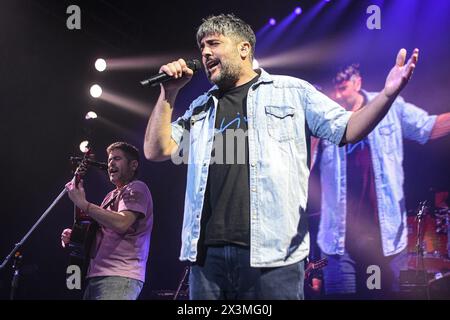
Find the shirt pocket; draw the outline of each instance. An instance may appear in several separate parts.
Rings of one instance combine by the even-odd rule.
[[[383,148],[384,152],[388,153],[392,153],[396,148],[395,130],[396,131],[397,130],[396,126],[394,122],[390,122],[382,125],[378,127],[378,132],[381,138]]]
[[[295,108],[288,106],[265,106],[268,134],[274,139],[279,142],[282,142],[292,140],[295,138],[295,128],[294,124]]]

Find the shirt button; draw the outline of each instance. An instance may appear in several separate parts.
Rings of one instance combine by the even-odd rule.
[[[251,190],[252,192],[256,192],[256,188],[252,188]]]
[[[255,163],[251,163],[251,167],[255,167],[257,165]]]

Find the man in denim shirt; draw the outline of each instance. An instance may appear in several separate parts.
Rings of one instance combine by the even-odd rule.
[[[386,115],[368,136],[355,144],[348,144],[343,148],[338,148],[326,141],[321,141],[320,166],[322,191],[321,218],[318,236],[318,243],[322,251],[328,259],[328,265],[324,270],[325,292],[329,297],[344,298],[369,298],[374,297],[389,298],[392,290],[397,291],[400,268],[406,268],[407,221],[403,187],[404,176],[402,164],[403,158],[403,137],[423,143],[450,133],[450,112],[437,116],[430,116],[423,110],[397,97]],[[334,78],[336,100],[349,111],[355,112],[370,108],[370,103],[379,94],[367,92],[361,89],[361,78],[358,65],[354,64],[343,68]],[[366,282],[369,276],[366,269],[371,265],[378,265],[381,270],[381,288],[369,289]]]
[[[178,91],[191,79],[193,72],[182,58],[159,68],[174,79],[161,85],[161,92],[148,123],[144,144],[146,158],[155,161],[171,159],[179,164],[180,157],[188,162],[187,184],[180,259],[192,262],[190,277],[190,299],[303,299],[304,259],[308,256],[309,238],[304,211],[307,201],[309,142],[311,134],[326,139],[337,145],[357,141],[371,131],[388,110],[397,95],[410,78],[418,58],[418,49],[414,51],[407,63],[405,49],[399,52],[396,64],[391,71],[385,89],[371,102],[372,108],[353,113],[345,110],[305,81],[287,76],[273,76],[261,69],[254,70],[252,64],[256,39],[250,26],[232,14],[207,17],[197,31],[197,41],[207,76],[214,85],[209,91],[194,100],[184,115],[171,123],[173,108]],[[233,143],[236,138],[241,142],[236,147]]]

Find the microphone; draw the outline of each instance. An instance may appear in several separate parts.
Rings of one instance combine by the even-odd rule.
[[[86,161],[88,165],[93,166],[106,171],[108,170],[108,166],[107,163],[95,161],[96,160],[87,159]],[[77,164],[83,161],[83,157],[70,157],[70,161],[74,164],[77,163]]]
[[[152,87],[160,84],[161,83],[171,80],[173,77],[166,74],[166,73],[162,72],[158,74],[153,76],[148,79],[141,81],[140,82],[142,86],[146,86],[148,85],[152,86]],[[186,64],[189,69],[193,70],[194,73],[201,69],[201,65],[200,61],[196,59],[191,59],[193,60],[188,60],[187,59]]]

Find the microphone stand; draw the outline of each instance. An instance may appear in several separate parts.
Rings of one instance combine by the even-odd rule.
[[[424,259],[423,236],[424,226],[424,222],[425,210],[427,201],[422,201],[419,206],[420,206],[416,216],[417,222],[417,229],[416,252],[416,264],[417,270],[416,275],[416,279],[419,279],[420,271],[422,271],[423,282],[426,286],[426,292],[427,298],[429,301],[430,297],[428,287],[427,273],[425,268]],[[420,263],[420,268],[418,267]]]
[[[11,283],[10,300],[14,300],[15,298],[16,292],[18,288],[19,283],[20,269],[23,257],[21,253],[17,251],[14,256],[13,271],[14,269],[14,271]]]
[[[67,192],[65,187],[45,211],[21,240],[17,243],[11,251],[6,257],[0,266],[0,271],[6,266],[13,256],[14,256],[20,260],[22,259],[22,255],[19,253],[18,255],[16,254],[26,241],[29,237],[47,216],[50,212]],[[83,157],[80,162],[81,162],[75,172],[74,178],[79,177],[79,172],[82,170],[87,170],[89,163],[89,157],[91,153],[90,149],[85,152]],[[14,274],[12,282],[11,295],[10,297],[14,297],[15,292],[17,288],[20,271],[16,262],[13,267],[14,271]],[[74,161],[73,156],[70,160]],[[94,160],[90,162],[95,162]]]
[[[185,280],[188,274],[189,270],[189,266],[186,266],[183,273],[182,279],[181,279],[177,289],[174,295],[173,300],[177,300],[180,293],[182,287],[185,282]]]
[[[18,260],[22,260],[22,254],[18,252],[25,242],[34,231],[41,223],[46,217],[63,196],[68,192],[65,188],[63,190],[57,197],[26,234],[19,242],[15,244],[14,248],[11,251],[6,257],[0,266],[0,271],[6,266],[13,256],[16,258],[15,262],[13,266],[14,274],[13,278],[10,298],[14,298],[15,291],[17,290],[18,280],[20,272],[19,267]]]
[[[53,202],[42,215],[32,227],[22,239],[20,240],[6,257],[0,266],[0,270],[2,270],[11,259],[13,256],[20,248],[32,233],[46,217],[53,208],[59,201],[67,192],[65,188],[57,197]]]

